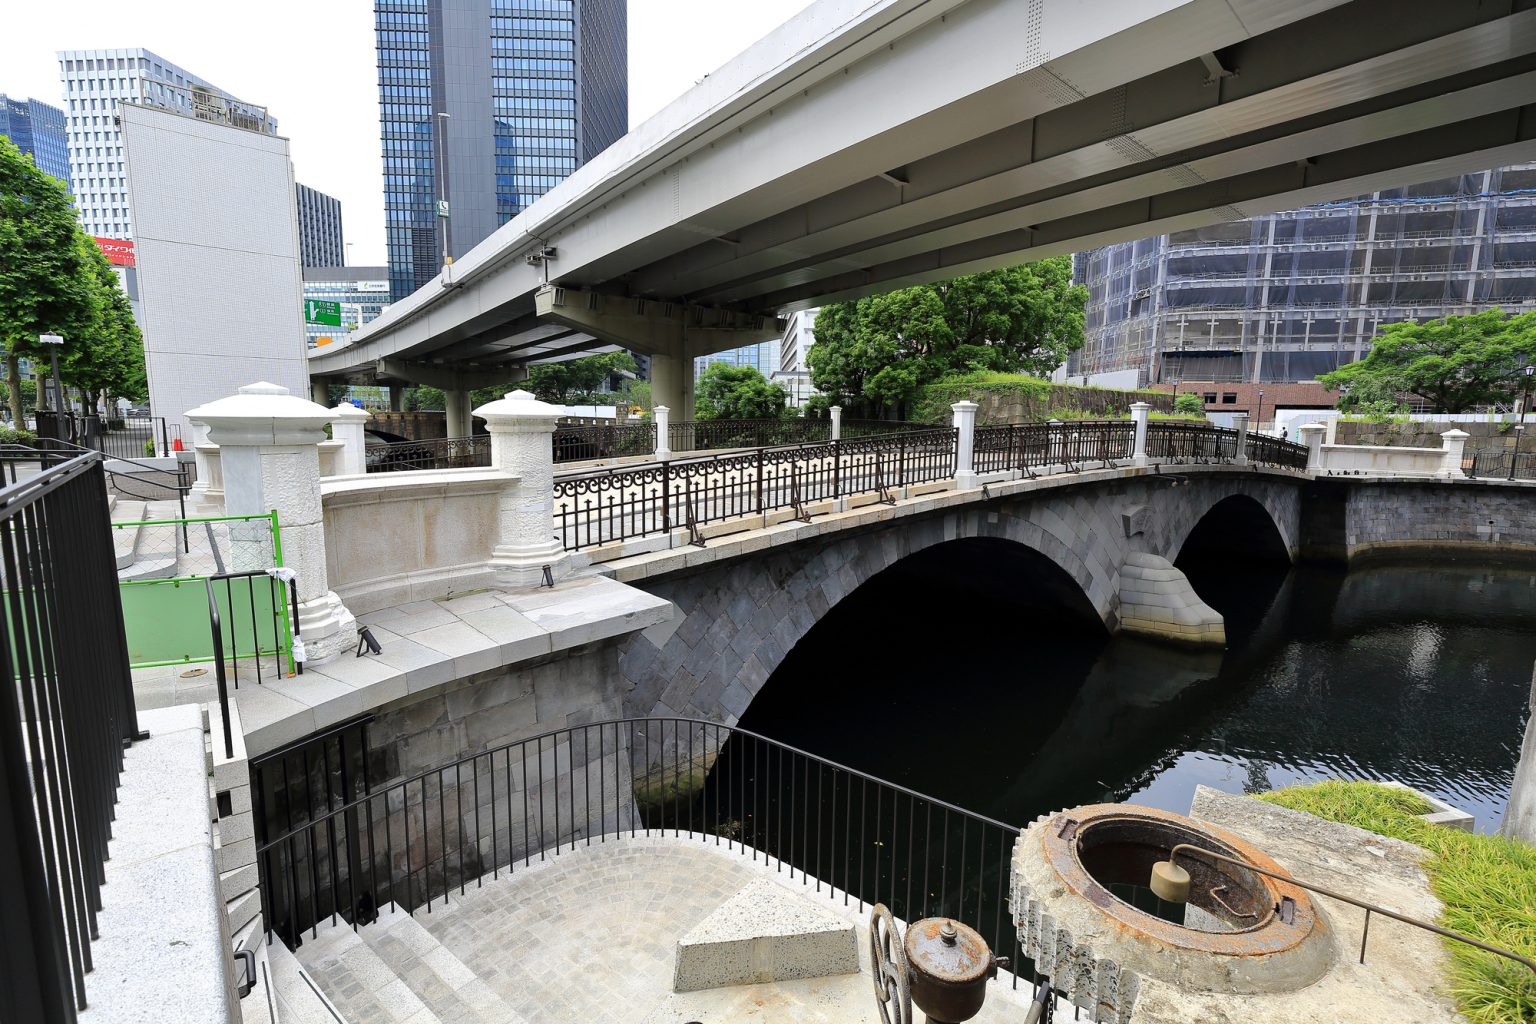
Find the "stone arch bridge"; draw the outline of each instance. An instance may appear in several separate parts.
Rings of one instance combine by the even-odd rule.
[[[1295,561],[1303,547],[1304,475],[1229,466],[1192,466],[1134,475],[1114,470],[1086,473],[1065,484],[1019,488],[984,500],[946,501],[942,494],[927,511],[899,516],[895,508],[859,526],[849,525],[791,545],[721,544],[713,561],[663,567],[648,578],[619,577],[673,603],[673,618],[629,637],[619,650],[626,714],[706,718],[734,723],[791,649],[825,613],[868,580],[911,554],[962,538],[991,538],[1019,544],[1045,558],[1072,580],[1109,632],[1124,630],[1197,645],[1224,644],[1221,616],[1201,602],[1174,563],[1196,525],[1225,517],[1268,532],[1271,546]]]

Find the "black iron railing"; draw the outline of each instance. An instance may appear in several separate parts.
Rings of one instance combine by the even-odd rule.
[[[77,419],[75,442],[118,459],[139,459],[170,454],[172,430],[168,430],[164,417],[115,417],[85,416]],[[173,429],[179,437],[179,425]]]
[[[554,510],[557,532],[566,550],[575,550],[723,520],[790,509],[802,515],[805,503],[950,479],[955,472],[955,429],[936,428],[853,440],[757,449],[743,453],[679,459],[636,467],[620,467],[564,475],[555,479]]]
[[[1307,469],[1308,451],[1305,445],[1266,435],[1250,434],[1247,439],[1246,452],[1249,461],[1261,465],[1297,469]]]
[[[615,720],[558,730],[468,756],[404,780],[370,781],[343,739],[285,757],[280,781],[261,788],[282,794],[279,814],[258,813],[267,834],[258,837],[257,856],[267,934],[295,945],[323,921],[368,924],[390,902],[411,913],[425,913],[499,877],[576,849],[642,835],[663,835],[712,846],[764,864],[804,885],[806,892],[861,909],[880,901],[906,921],[942,914],[970,924],[999,952],[1019,950],[1007,906],[1010,859],[1018,828],[741,729],[683,718]],[[283,813],[298,823],[282,828]]]
[[[0,926],[0,1021],[71,1021],[86,1004],[85,976],[92,968],[91,954],[125,746],[139,737],[117,581],[101,455],[92,453],[52,465],[0,491],[0,599],[7,624],[0,642],[0,872],[9,891]]]
[[[820,443],[832,440],[831,419],[819,417],[788,419],[717,420],[676,422],[669,424],[668,436],[670,449],[675,452],[739,449]],[[894,421],[848,419],[841,422],[841,440],[924,430],[924,424]]]
[[[1032,476],[1046,467],[1061,467],[1070,472],[1088,465],[1115,465],[1133,458],[1135,431],[1132,421],[1108,420],[1016,425],[977,428],[975,433],[974,468],[979,474],[1015,470]]]
[[[250,665],[257,685],[263,685],[267,674],[275,678],[303,673],[303,660],[295,653],[295,642],[298,638],[298,601],[296,580],[291,572],[261,570],[210,575],[204,579],[225,757],[234,757],[231,719],[229,712],[229,690],[239,688],[241,659]],[[271,664],[264,670],[263,658],[271,658]]]
[[[490,439],[488,435],[478,435],[470,437],[447,438],[368,445],[365,452],[365,471],[369,473],[483,467],[490,466]]]
[[[1529,480],[1536,479],[1536,452],[1523,452],[1516,454],[1507,450],[1496,451],[1486,450],[1468,454],[1463,457],[1463,470],[1467,476],[1475,478]]]
[[[599,424],[560,424],[552,437],[553,461],[560,463],[620,457],[653,455],[656,447],[656,425],[650,422]]]
[[[112,489],[122,496],[144,501],[177,500],[183,521],[186,517],[186,498],[192,487],[194,467],[192,463],[178,461],[170,468],[134,459],[111,456],[116,470],[105,470],[105,477]],[[94,454],[96,450],[48,437],[39,437],[27,445],[0,445],[0,475],[5,482],[14,483],[25,477],[25,470],[35,463],[40,469],[60,464],[85,454]],[[189,538],[184,524],[182,531],[183,550],[190,550]]]
[[[1178,463],[1189,462],[1223,462],[1235,460],[1237,431],[1213,426],[1189,423],[1153,422],[1148,425],[1146,446],[1148,458]]]

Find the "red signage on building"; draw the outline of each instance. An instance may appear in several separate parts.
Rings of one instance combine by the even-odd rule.
[[[110,263],[123,266],[132,267],[136,266],[134,247],[133,241],[98,237],[93,236],[95,241]]]

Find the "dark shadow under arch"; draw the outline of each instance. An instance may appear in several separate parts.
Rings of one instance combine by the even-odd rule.
[[[742,716],[739,724],[806,750],[837,752],[839,761],[901,781],[922,784],[925,792],[981,811],[990,785],[977,790],[977,779],[993,775],[1000,794],[1008,776],[1020,769],[1014,752],[1033,749],[1064,714],[1080,682],[1109,639],[1106,627],[1075,580],[1047,557],[1018,542],[995,538],[967,538],[944,542],[911,554],[875,575],[827,612],[783,659]],[[910,757],[891,758],[892,750],[908,751]],[[950,763],[953,773],[936,769]]]
[[[1245,562],[1290,563],[1290,557],[1285,540],[1268,509],[1261,503],[1248,495],[1238,494],[1223,498],[1211,506],[1191,529],[1173,560],[1175,564],[1231,558],[1241,559]]]

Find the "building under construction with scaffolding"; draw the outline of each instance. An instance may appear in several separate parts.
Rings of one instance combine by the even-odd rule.
[[[1108,246],[1076,254],[1075,279],[1087,286],[1086,345],[1068,364],[1072,376],[1136,371],[1141,385],[1177,381],[1278,383],[1307,381],[1364,356],[1379,325],[1411,319],[1423,320],[1501,307],[1513,313],[1536,309],[1536,164],[1525,164],[1377,192],[1367,196]]]

